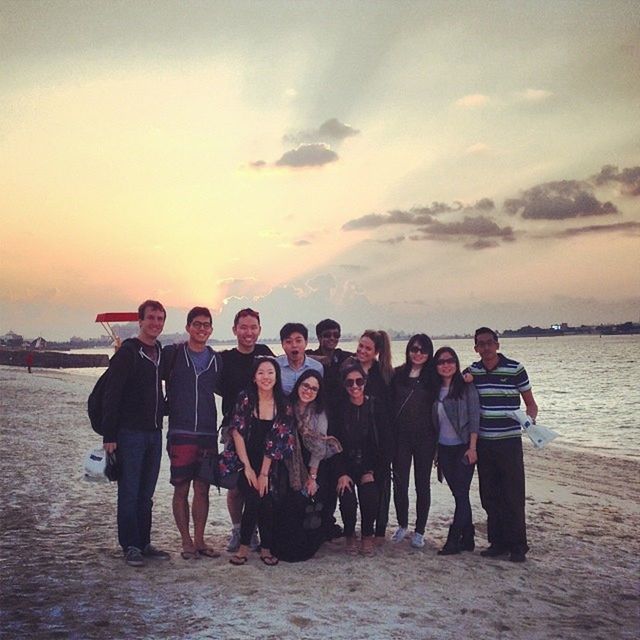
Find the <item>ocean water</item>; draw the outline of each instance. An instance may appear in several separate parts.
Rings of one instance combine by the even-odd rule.
[[[501,340],[501,351],[507,356],[523,363],[527,370],[539,408],[538,423],[553,429],[560,434],[551,446],[558,444],[640,459],[640,336],[567,336],[538,338],[510,338]],[[435,349],[447,345],[456,351],[463,366],[477,360],[472,339],[436,340],[434,342]],[[406,342],[394,341],[391,346],[394,367],[404,362]],[[72,369],[66,371],[96,378],[104,369]],[[356,342],[343,342],[340,347],[354,351]],[[269,344],[275,353],[281,353],[280,344]],[[92,353],[101,352],[94,350],[83,350]]]

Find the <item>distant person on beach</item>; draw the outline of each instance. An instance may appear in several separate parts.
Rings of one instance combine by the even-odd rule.
[[[389,337],[385,331],[365,330],[359,340],[355,357],[362,367],[367,377],[365,393],[369,396],[375,398],[377,407],[380,412],[378,429],[382,444],[382,450],[383,454],[378,460],[379,467],[375,470],[375,479],[379,496],[379,504],[375,527],[375,543],[379,545],[384,544],[388,519],[391,494],[391,462],[393,455],[393,443],[391,435],[391,383],[393,372],[391,357],[391,349]]]
[[[491,545],[480,554],[485,557],[496,557],[510,553],[509,559],[514,562],[525,562],[528,549],[525,516],[525,477],[520,424],[507,413],[519,409],[521,396],[524,401],[528,415],[535,420],[538,410],[524,366],[498,352],[499,344],[497,333],[490,328],[482,327],[475,331],[475,350],[482,358],[468,368],[480,397],[481,415],[477,453],[481,503],[487,514],[488,541]]]
[[[414,481],[416,496],[416,522],[410,543],[413,548],[424,548],[424,535],[431,502],[430,482],[437,442],[437,437],[431,414],[435,394],[432,362],[433,346],[431,339],[425,334],[416,334],[407,341],[405,363],[395,369],[392,384],[392,418],[394,447],[393,456],[393,495],[398,527],[391,539],[395,544],[401,542],[409,533],[409,484],[411,467],[413,462]]]
[[[117,452],[119,470],[117,515],[118,539],[128,565],[137,567],[144,566],[146,559],[169,559],[169,553],[158,549],[151,544],[152,501],[160,468],[162,451],[162,426],[164,410],[164,400],[160,370],[163,349],[157,339],[163,330],[166,314],[161,302],[146,299],[139,307],[139,337],[125,340],[110,361],[103,401],[103,447],[108,452]]]
[[[215,558],[221,554],[205,543],[204,535],[209,509],[209,485],[198,479],[197,475],[204,456],[217,454],[217,412],[214,394],[222,369],[221,356],[206,344],[212,333],[212,315],[207,307],[195,307],[188,312],[185,330],[189,337],[186,343],[167,346],[163,352],[163,377],[166,381],[169,420],[168,435],[168,450],[170,461],[170,482],[174,486],[173,513],[182,541],[182,559],[194,559],[201,556]],[[191,537],[188,496],[191,484],[193,488],[192,512],[194,533]]]
[[[282,392],[279,366],[272,357],[260,357],[255,359],[252,370],[251,381],[246,390],[240,393],[232,415],[229,429],[237,457],[242,466],[237,485],[245,498],[241,522],[239,550],[230,558],[230,564],[243,565],[248,561],[251,537],[257,524],[259,528],[261,541],[260,558],[265,565],[272,566],[278,564],[278,557],[271,551],[274,526],[274,482],[277,486],[279,466],[284,458],[290,456],[293,450],[293,418],[292,411]]]
[[[258,312],[250,308],[243,308],[236,313],[232,329],[237,341],[237,346],[222,352],[223,373],[219,389],[222,397],[222,440],[225,445],[229,438],[228,427],[239,393],[248,387],[251,381],[251,374],[255,357],[260,356],[275,356],[267,345],[257,343],[261,330],[260,316]],[[227,547],[227,551],[236,552],[240,544],[240,529],[244,498],[239,488],[227,490],[227,506],[232,524],[232,528]],[[258,535],[254,533],[250,545],[253,550],[257,549],[259,545]]]
[[[461,374],[459,360],[455,351],[449,347],[442,347],[436,351],[433,360],[439,384],[437,400],[432,406],[432,417],[436,428],[438,441],[438,461],[439,479],[443,475],[455,500],[455,508],[453,521],[449,529],[447,540],[439,555],[451,555],[466,551],[473,551],[475,547],[475,532],[469,495],[470,487],[477,458],[477,445],[480,416],[480,408],[478,394],[474,384],[466,384]]]
[[[276,358],[281,370],[282,389],[285,395],[288,396],[302,373],[310,369],[317,371],[322,375],[324,371],[322,364],[313,358],[306,356],[305,352],[308,340],[308,330],[304,324],[292,322],[284,324],[280,331],[280,339],[284,354]]]
[[[34,361],[34,357],[33,353],[30,351],[26,354],[25,363],[29,374],[33,373],[32,372],[32,368]]]

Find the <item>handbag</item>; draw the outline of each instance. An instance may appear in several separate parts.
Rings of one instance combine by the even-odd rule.
[[[228,470],[227,461],[224,456],[224,452],[221,453],[213,452],[204,456],[201,462],[198,474],[198,479],[210,485],[218,486],[218,488],[233,489],[237,486],[240,470]]]

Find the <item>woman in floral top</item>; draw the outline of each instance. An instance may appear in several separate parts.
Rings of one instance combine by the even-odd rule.
[[[278,558],[271,554],[273,524],[273,502],[270,490],[270,474],[276,462],[290,455],[293,449],[294,439],[292,431],[292,412],[281,391],[280,370],[276,361],[269,357],[256,358],[249,388],[240,393],[231,420],[230,431],[237,455],[244,468],[237,483],[245,499],[240,531],[241,543],[237,553],[229,559],[233,565],[242,565],[247,562],[251,537],[257,522],[262,544],[260,554],[262,562],[270,566],[278,564]]]

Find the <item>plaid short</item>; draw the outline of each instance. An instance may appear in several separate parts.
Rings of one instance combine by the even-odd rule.
[[[195,434],[169,433],[167,447],[170,460],[170,481],[172,485],[194,480],[197,476],[202,461],[206,454],[217,453],[217,439],[216,434]]]

